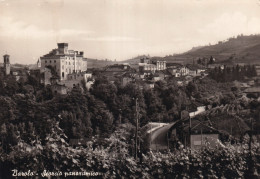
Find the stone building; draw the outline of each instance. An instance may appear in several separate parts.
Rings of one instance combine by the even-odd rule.
[[[9,75],[10,73],[10,67],[11,69],[10,61],[9,57],[11,57],[7,54],[6,54],[3,56],[4,60],[4,71],[5,75]]]
[[[77,73],[87,71],[87,62],[85,58],[83,57],[84,53],[85,52],[80,52],[68,49],[68,43],[58,43],[58,48],[51,51],[47,54],[39,58],[41,63],[37,65],[41,68],[41,72],[45,72],[46,67],[52,67],[56,72],[59,77],[60,80],[66,80],[68,76],[68,74]]]

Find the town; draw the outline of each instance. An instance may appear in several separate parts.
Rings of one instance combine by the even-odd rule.
[[[136,58],[137,63],[126,62],[116,63],[97,68],[88,68],[88,58],[84,57],[84,52],[69,49],[69,43],[57,43],[58,47],[41,56],[32,68],[21,65],[12,64],[12,56],[8,54],[3,56],[3,65],[1,69],[1,114],[1,141],[2,150],[6,152],[11,150],[10,144],[27,145],[26,150],[37,150],[39,138],[45,137],[51,126],[56,134],[61,127],[67,140],[59,138],[72,149],[80,147],[87,148],[102,144],[102,140],[108,140],[108,145],[116,150],[116,157],[124,149],[139,162],[143,161],[143,155],[150,151],[163,152],[189,149],[199,151],[205,147],[209,147],[214,149],[228,145],[240,143],[249,138],[249,149],[252,153],[251,141],[258,142],[260,135],[259,131],[260,65],[240,63],[229,65],[220,62],[212,56],[192,59],[191,63],[183,62],[170,62],[155,57],[143,56]],[[25,135],[28,140],[36,140],[34,144],[21,144],[25,139]],[[254,166],[255,171],[259,170],[259,166]],[[22,121],[17,124],[17,120]]]
[[[198,0],[144,0],[140,1],[136,0],[36,0],[0,0],[0,179],[35,178],[60,179],[64,178],[131,179],[194,179],[200,178],[217,179],[256,179],[260,178],[260,1],[230,0],[225,1],[213,0],[208,1]]]

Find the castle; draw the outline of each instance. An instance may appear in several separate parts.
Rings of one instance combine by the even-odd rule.
[[[51,51],[47,54],[41,57],[40,58],[40,64],[38,64],[38,68],[39,66],[42,74],[45,71],[46,67],[52,67],[55,71],[60,80],[66,80],[68,79],[68,75],[71,74],[75,73],[75,74],[87,71],[87,62],[85,58],[84,60],[83,54],[84,56],[84,52],[80,52],[68,49],[68,43],[58,43],[58,48]]]

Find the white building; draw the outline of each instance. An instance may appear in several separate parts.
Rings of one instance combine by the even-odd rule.
[[[87,62],[85,58],[84,60],[83,54],[84,56],[84,52],[80,52],[68,49],[68,43],[58,43],[58,48],[53,50],[47,54],[41,57],[40,58],[41,64],[39,65],[42,73],[43,71],[44,73],[45,67],[51,66],[56,72],[59,77],[60,80],[66,80],[68,76],[68,74],[78,73],[82,72],[87,71]]]

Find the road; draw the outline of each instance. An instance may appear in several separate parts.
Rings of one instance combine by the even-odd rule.
[[[151,132],[150,137],[150,144],[151,146],[150,145],[151,150],[161,150],[168,149],[167,133],[168,131],[175,123],[172,123],[157,129]]]

